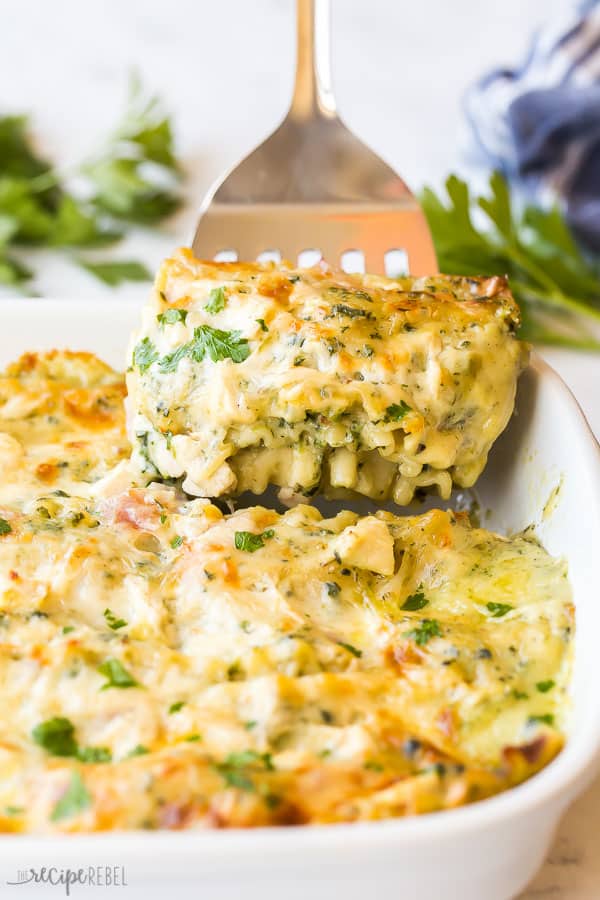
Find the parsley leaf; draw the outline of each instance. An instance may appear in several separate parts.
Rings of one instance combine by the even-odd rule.
[[[112,754],[110,749],[106,747],[89,747],[85,748],[79,748],[76,755],[81,762],[88,763],[106,763],[112,761]]]
[[[77,745],[74,726],[69,719],[62,717],[55,717],[44,721],[35,726],[32,731],[32,737],[36,744],[42,747],[53,756],[70,757],[77,753]]]
[[[77,771],[73,771],[68,788],[55,805],[50,817],[51,821],[55,822],[72,817],[86,810],[91,805],[92,799],[81,777]]]
[[[185,701],[177,701],[170,705],[168,712],[169,715],[173,714],[181,710],[185,706]]]
[[[132,758],[137,756],[149,754],[150,750],[145,746],[141,744],[137,744],[127,755],[126,758]]]
[[[270,753],[262,753],[252,750],[230,753],[223,762],[218,763],[214,766],[224,779],[227,785],[250,792],[256,790],[254,783],[250,776],[252,772],[269,771],[275,770]]]
[[[8,816],[18,816],[22,815],[25,811],[24,807],[20,807],[9,805],[4,807],[4,814]]]
[[[112,612],[109,608],[106,608],[103,614],[109,628],[115,631],[127,626],[128,622],[121,618],[117,618]]]
[[[188,312],[187,310],[179,308],[173,307],[168,309],[163,313],[157,314],[157,320],[160,325],[181,323],[185,324]]]
[[[210,290],[209,299],[203,308],[209,313],[214,314],[224,309],[226,300],[224,289],[221,287]]]
[[[234,542],[236,549],[252,553],[264,546],[264,542],[274,536],[274,531],[270,529],[262,533],[256,534],[246,531],[235,531]]]
[[[385,421],[401,421],[407,413],[412,411],[411,407],[403,401],[397,404],[392,404],[386,408]]]
[[[149,338],[145,336],[135,347],[133,353],[133,363],[139,370],[142,373],[146,372],[150,367],[159,357],[157,349]],[[162,360],[161,367],[162,369]]]
[[[425,607],[429,601],[427,600],[423,591],[420,589],[408,596],[400,608],[407,611],[417,611]]]
[[[357,648],[350,644],[342,641],[337,641],[338,645],[340,646],[357,658],[361,658],[363,654],[362,655],[362,650],[357,649]]]
[[[175,189],[179,174],[173,151],[173,139],[171,125],[158,98],[145,96],[139,81],[135,80],[131,87],[129,99],[122,121],[104,150],[82,168],[82,173],[91,188],[93,205],[116,218],[143,224],[153,224],[173,212],[180,205],[180,198]]]
[[[262,331],[264,332],[268,332],[269,330],[263,318],[257,318],[256,321],[260,326]]]
[[[10,115],[0,118],[0,155],[2,175],[29,178],[33,178],[49,171],[50,164],[35,154],[27,136],[28,118],[22,115]]]
[[[96,211],[83,202],[68,194],[64,194],[61,198],[56,209],[48,237],[48,244],[53,247],[89,247],[102,246],[120,240],[122,236],[121,232],[105,225]]]
[[[213,362],[219,361],[230,358],[236,363],[242,362],[248,357],[250,352],[247,340],[241,337],[240,332],[236,330],[228,332],[205,325],[202,325],[195,329],[190,354],[193,359],[198,362],[202,361],[207,352]]]
[[[125,281],[152,281],[152,275],[144,265],[135,261],[124,261],[120,260],[99,262],[93,262],[82,259],[76,260],[80,266],[106,284],[110,286],[116,286]]]
[[[551,727],[554,723],[554,714],[535,714],[529,716],[527,722],[529,725],[538,723],[545,724]]]
[[[332,314],[353,318],[362,317],[369,319],[373,318],[372,312],[356,307],[354,307],[338,303],[332,306]]]
[[[122,665],[118,659],[114,658],[109,658],[99,665],[97,671],[108,679],[106,683],[102,686],[101,690],[105,690],[111,688],[127,688],[139,686],[137,681],[131,675]]]
[[[504,616],[510,611],[514,609],[514,606],[507,604],[495,602],[487,602],[486,607],[490,613],[492,618],[499,618]]]
[[[119,240],[125,235],[129,222],[157,223],[179,205],[180,199],[176,190],[179,177],[179,168],[175,159],[171,123],[156,97],[148,97],[136,80],[133,86],[123,119],[103,150],[83,165],[63,174],[36,152],[28,134],[28,119],[23,116],[0,116],[0,284],[19,289],[34,275],[10,250],[15,247],[34,245],[52,248],[102,246]],[[147,270],[137,262],[92,262],[76,260],[92,274],[112,286],[126,280],[146,280],[149,276]]]
[[[12,528],[9,522],[5,518],[0,517],[0,536],[8,534],[12,532]]]
[[[170,544],[171,548],[176,549],[182,546],[183,542],[183,537],[180,535],[176,535],[171,539]]]
[[[536,683],[536,688],[539,692],[543,693],[547,693],[555,687],[555,681],[551,679],[542,681]]]
[[[180,346],[175,350],[168,354],[159,361],[159,369],[163,374],[172,373],[176,371],[181,360],[185,357],[189,355],[189,344],[185,344]]]
[[[496,172],[490,176],[488,196],[472,196],[466,183],[452,174],[446,181],[446,197],[439,198],[429,187],[421,194],[421,203],[432,233],[441,272],[460,275],[508,275],[511,288],[522,312],[522,338],[537,342],[577,348],[600,350],[600,342],[591,336],[586,328],[585,317],[600,319],[599,265],[597,260],[590,261],[577,246],[559,208],[541,209],[526,206],[521,213],[514,208],[508,185],[503,176]],[[483,228],[475,227],[472,216],[475,211],[483,218]]]
[[[159,361],[159,370],[164,373],[171,373],[176,371],[180,362],[184,357],[188,357],[197,362],[203,361],[207,353],[214,363],[229,358],[236,363],[242,362],[248,357],[250,352],[247,340],[241,337],[239,331],[226,332],[207,325],[203,325],[194,329],[192,341],[182,345]]]
[[[442,632],[438,621],[434,619],[423,619],[418,627],[412,630],[405,632],[405,636],[412,638],[418,646],[425,646],[432,637],[442,637]]]

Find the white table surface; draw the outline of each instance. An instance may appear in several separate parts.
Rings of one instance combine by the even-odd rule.
[[[148,87],[159,92],[174,115],[179,151],[186,168],[188,205],[159,234],[137,231],[113,253],[124,258],[139,258],[155,269],[162,256],[189,238],[200,199],[210,182],[268,133],[285,112],[292,83],[294,51],[293,0],[85,0],[0,0],[0,110],[31,112],[39,146],[66,167],[92,153],[115,122],[123,102],[128,74],[135,67]],[[334,73],[340,109],[347,123],[406,178],[413,188],[440,181],[450,171],[461,167],[460,151],[465,139],[460,106],[464,88],[491,66],[515,63],[524,50],[530,30],[554,11],[565,11],[570,0],[418,0],[334,0]],[[565,817],[550,859],[521,900],[599,900],[600,892],[600,779]],[[554,350],[545,354],[573,389],[597,435],[600,435],[600,357]],[[98,297],[110,291],[60,257],[41,252],[29,259],[39,273],[34,288],[47,296]],[[116,290],[124,302],[143,293],[145,286],[127,285]]]

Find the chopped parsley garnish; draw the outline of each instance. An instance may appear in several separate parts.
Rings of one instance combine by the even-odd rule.
[[[0,517],[0,536],[8,534],[12,532],[12,528],[9,522],[3,518]]]
[[[531,715],[528,717],[527,724],[532,724],[541,723],[550,726],[554,725],[554,714],[547,714]]]
[[[434,619],[423,619],[418,627],[403,634],[408,637],[412,638],[418,646],[425,646],[432,637],[442,637],[442,632],[438,621]]]
[[[84,811],[91,805],[92,799],[79,773],[75,771],[71,774],[71,779],[67,790],[55,805],[50,817],[51,821],[55,822],[72,817]]]
[[[128,688],[138,686],[138,683],[116,658],[109,658],[99,665],[97,671],[108,679],[106,683],[102,686],[101,690],[105,690],[111,688]]]
[[[339,303],[333,305],[332,310],[332,314],[354,318],[361,317],[369,319],[373,318],[371,311]]]
[[[159,365],[161,372],[166,373],[175,372],[182,358],[188,357],[197,362],[203,361],[207,353],[213,362],[221,361],[229,358],[236,363],[241,363],[249,356],[250,352],[247,340],[241,337],[241,333],[236,330],[228,332],[213,328],[207,325],[202,325],[194,329],[193,339],[161,359]]]
[[[183,543],[183,537],[180,535],[175,535],[170,542],[170,544],[171,548],[176,549],[180,547]]]
[[[419,589],[414,593],[408,596],[400,608],[406,611],[417,611],[425,607],[429,601],[427,600],[423,591]]]
[[[106,747],[93,747],[81,748],[77,751],[77,757],[81,762],[88,763],[107,763],[112,761],[112,754],[110,749]]]
[[[185,701],[177,701],[170,705],[168,711],[169,715],[173,714],[181,710],[185,704]]]
[[[138,756],[149,754],[149,749],[145,746],[141,744],[138,744],[128,753],[126,758],[132,758]]]
[[[412,411],[411,407],[403,401],[397,404],[392,404],[386,408],[385,421],[399,421],[403,419],[407,413]]]
[[[521,691],[515,688],[512,692],[514,699],[519,700],[525,700],[529,698],[529,695],[525,692]]]
[[[160,325],[181,323],[185,324],[186,319],[188,314],[187,310],[179,308],[170,308],[156,317]]]
[[[361,299],[372,303],[372,296],[365,291],[357,289],[352,289],[352,290],[335,285],[328,286],[327,292],[344,300]]]
[[[224,309],[226,300],[226,296],[223,287],[211,289],[209,296],[209,299],[203,308],[209,313],[214,314]]]
[[[93,762],[99,763],[112,761],[112,756],[110,749],[105,747],[94,747],[82,748],[78,747],[75,735],[75,728],[68,718],[60,717],[54,717],[39,724],[32,731],[32,736],[34,741],[52,755],[63,757],[75,757],[84,763]]]
[[[338,641],[337,644],[343,648],[354,656],[358,658],[362,657],[362,651],[358,649],[352,645],[346,642]]]
[[[172,373],[176,371],[181,360],[185,357],[189,355],[189,344],[185,344],[178,347],[178,348],[161,359],[159,363],[159,369],[163,374]]]
[[[135,347],[133,353],[133,362],[141,373],[146,372],[151,366],[159,358],[159,354],[155,346],[149,338],[145,336]]]
[[[384,766],[377,762],[373,760],[367,760],[364,764],[364,769],[376,772],[381,772],[384,770]]]
[[[257,318],[256,321],[260,326],[262,331],[264,332],[268,332],[269,330],[263,318]]]
[[[202,738],[200,734],[196,733],[193,733],[185,737],[185,741],[188,742],[198,742],[202,740]]]
[[[69,719],[62,717],[55,717],[44,721],[35,726],[32,731],[32,737],[36,744],[42,747],[51,755],[63,757],[70,757],[77,754],[77,742],[75,738],[75,728]]]
[[[492,616],[490,617],[497,618],[502,617],[515,608],[512,605],[495,602],[487,602],[486,607]]]
[[[547,693],[555,687],[555,681],[551,679],[542,681],[536,683],[536,687],[539,692],[543,693]]]
[[[254,783],[249,775],[254,771],[275,771],[270,753],[262,753],[252,750],[230,753],[223,762],[219,763],[214,766],[224,779],[227,785],[247,791],[252,791],[256,790]]]
[[[234,542],[236,549],[251,553],[263,547],[265,540],[271,539],[275,533],[271,528],[262,533],[256,534],[246,531],[235,531]]]
[[[207,352],[213,362],[230,358],[236,363],[240,363],[248,357],[250,352],[247,340],[241,337],[240,332],[236,330],[228,332],[202,325],[195,329],[191,356],[196,361],[202,361]]]
[[[258,724],[256,720],[248,720],[243,723],[243,727],[247,730],[251,730]]]
[[[4,814],[9,817],[18,816],[22,815],[25,811],[24,807],[21,807],[10,805],[4,807]]]
[[[62,635],[66,635],[74,631],[75,630],[74,626],[63,626],[62,631]]]
[[[116,617],[110,609],[111,608],[106,608],[103,614],[107,624],[110,629],[115,631],[127,626],[128,622],[121,618]]]

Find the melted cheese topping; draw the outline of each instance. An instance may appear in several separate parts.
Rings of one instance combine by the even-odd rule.
[[[553,559],[527,534],[507,539],[470,525],[467,516],[435,510],[420,516],[397,517],[384,512],[362,518],[346,511],[328,520],[303,504],[282,515],[259,506],[226,515],[206,500],[190,500],[171,486],[132,487],[125,463],[123,425],[121,378],[85,354],[55,354],[21,359],[0,381],[0,784],[0,830],[34,831],[243,826],[378,819],[448,808],[492,795],[534,774],[560,751],[570,667],[573,612],[564,563]]]
[[[491,444],[505,427],[512,412],[517,378],[527,353],[514,335],[519,313],[503,279],[428,278],[392,280],[374,276],[347,275],[322,269],[301,270],[267,265],[198,262],[185,249],[162,266],[151,303],[145,311],[142,329],[134,338],[128,384],[132,410],[131,433],[139,469],[151,477],[182,477],[187,493],[207,497],[264,491],[269,482],[295,492],[356,492],[406,505],[416,490],[433,486],[447,499],[453,483],[471,487],[484,467]]]

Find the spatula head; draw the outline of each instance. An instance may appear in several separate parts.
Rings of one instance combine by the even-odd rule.
[[[262,258],[267,250],[269,258],[283,258],[300,265],[314,264],[321,256],[329,263],[350,270],[396,275],[408,271],[416,275],[428,275],[437,272],[436,258],[426,221],[416,200],[402,179],[382,160],[351,133],[338,118],[317,117],[302,122],[289,118],[265,141],[232,170],[204,201],[202,214],[193,242],[193,250],[199,258],[221,258],[247,260]],[[309,250],[316,251],[306,263],[300,255]],[[350,256],[354,262],[347,268]]]

